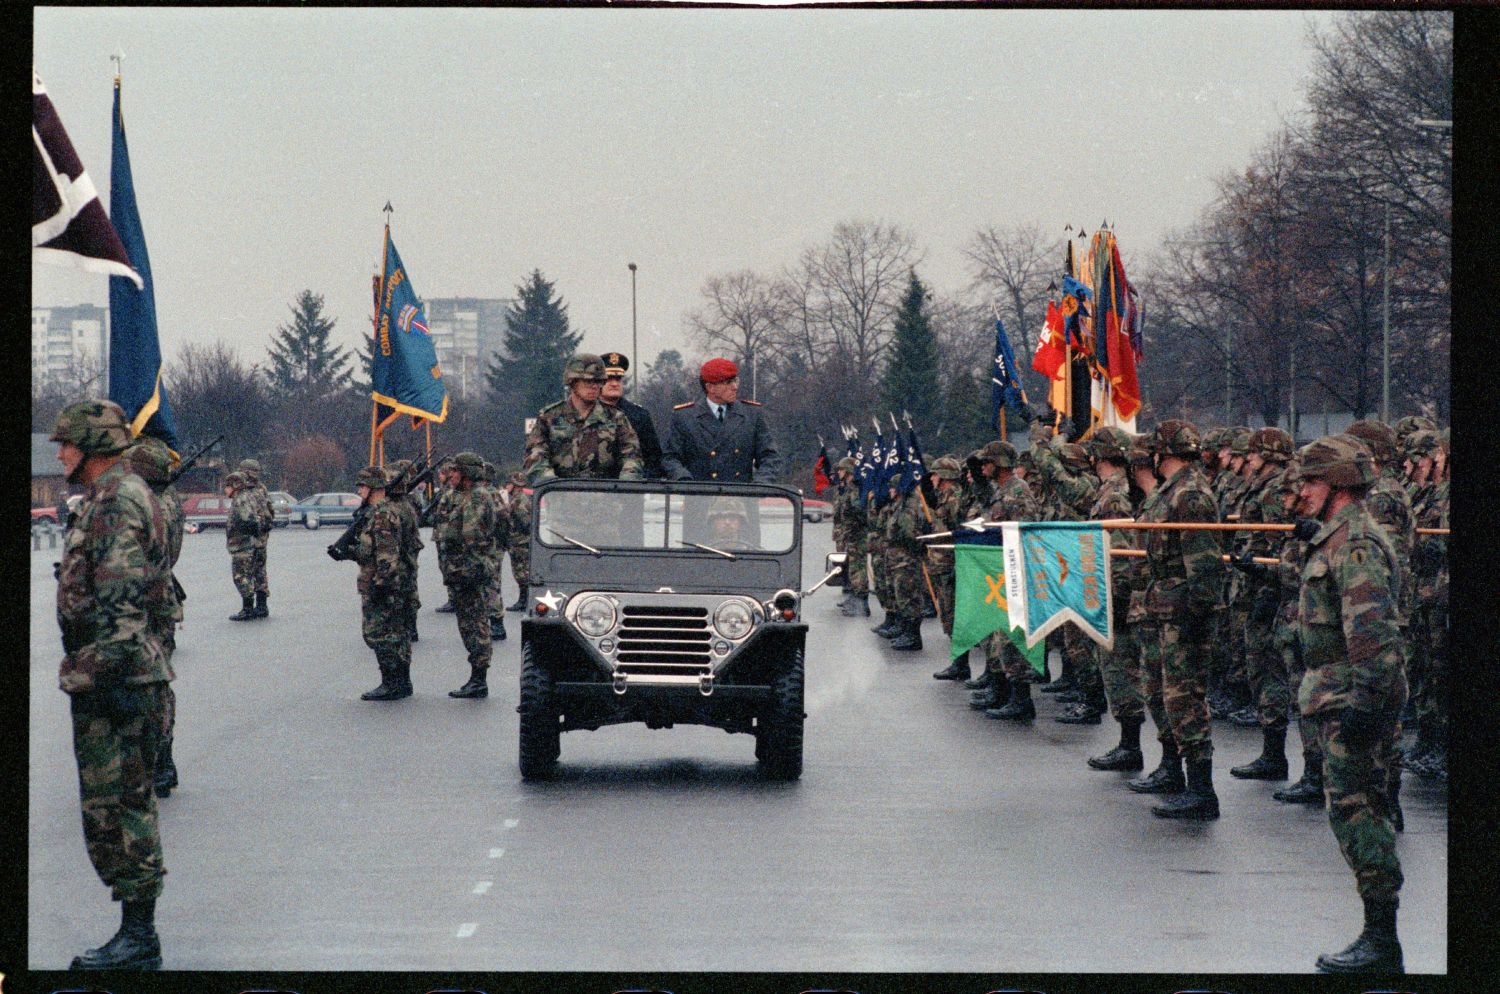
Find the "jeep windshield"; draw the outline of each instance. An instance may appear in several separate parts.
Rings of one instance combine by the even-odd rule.
[[[546,490],[539,494],[536,509],[538,538],[543,545],[599,553],[623,550],[669,550],[726,558],[748,554],[785,554],[794,548],[798,510],[790,496],[764,490],[735,493],[728,487],[718,488],[719,492],[675,492],[668,483],[653,487],[648,484],[637,490]]]

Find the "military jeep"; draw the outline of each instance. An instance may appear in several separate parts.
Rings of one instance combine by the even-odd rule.
[[[562,733],[638,721],[654,729],[694,723],[752,735],[761,772],[770,779],[795,780],[802,773],[805,622],[800,621],[801,497],[796,491],[782,486],[703,483],[558,480],[539,485],[533,497],[530,582],[521,632],[519,763],[523,780],[545,779],[556,770]]]

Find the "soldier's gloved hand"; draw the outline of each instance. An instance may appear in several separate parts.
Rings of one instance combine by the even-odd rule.
[[[1252,623],[1259,625],[1267,625],[1275,619],[1279,605],[1279,598],[1274,588],[1268,587],[1263,587],[1257,591],[1253,601],[1250,616]]]
[[[1036,420],[1036,416],[1028,406],[1024,405],[1018,405],[1015,410],[1022,425],[1030,425]]]
[[[1231,556],[1230,563],[1236,569],[1252,577],[1257,576],[1264,571],[1265,567],[1254,562],[1252,552],[1248,549],[1236,556]]]
[[[335,561],[342,561],[346,558],[340,551],[335,543],[328,546],[326,551],[329,557]]]
[[[1305,542],[1311,541],[1321,528],[1321,522],[1315,518],[1302,518],[1297,521],[1292,534],[1299,540]]]
[[[53,572],[54,580],[60,580],[60,562],[55,562],[52,564],[53,568]]]
[[[1350,707],[1342,711],[1340,719],[1343,736],[1349,745],[1358,749],[1367,748],[1375,743],[1380,731],[1380,717],[1377,713]]]
[[[1414,563],[1417,572],[1424,576],[1436,575],[1441,569],[1445,556],[1445,551],[1438,542],[1428,540],[1418,546]]]

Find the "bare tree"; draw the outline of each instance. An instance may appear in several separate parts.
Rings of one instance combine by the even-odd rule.
[[[1057,279],[1064,258],[1065,242],[1063,237],[1051,238],[1044,236],[1038,223],[1027,223],[1003,229],[991,224],[976,231],[963,251],[971,263],[972,281],[969,288],[1000,304],[1002,317],[1013,334],[1025,334],[1026,330],[1039,327],[1044,313],[1049,284]]]
[[[818,302],[815,310],[824,316],[834,347],[860,368],[873,369],[888,345],[893,331],[893,319],[911,269],[920,263],[923,255],[918,251],[913,234],[895,224],[869,221],[839,222],[829,242],[803,251],[798,267]]]
[[[704,301],[700,307],[688,313],[686,323],[692,337],[709,352],[726,352],[741,364],[750,367],[750,397],[757,397],[756,365],[765,358],[763,349],[780,324],[784,300],[771,280],[750,270],[742,270],[707,279],[700,291]]]

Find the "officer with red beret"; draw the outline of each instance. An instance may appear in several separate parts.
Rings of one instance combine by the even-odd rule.
[[[699,400],[674,406],[663,454],[663,465],[668,479],[743,483],[775,481],[780,471],[780,460],[759,402],[738,399],[739,373],[735,362],[718,356],[705,362],[700,369],[700,381],[704,394]]]

